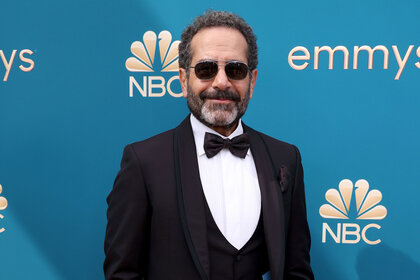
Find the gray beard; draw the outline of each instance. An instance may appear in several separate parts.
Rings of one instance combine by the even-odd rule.
[[[244,114],[248,105],[250,97],[250,88],[249,86],[246,95],[241,101],[239,94],[229,91],[216,91],[212,92],[204,91],[197,96],[188,85],[187,90],[187,103],[191,112],[196,118],[207,126],[212,127],[221,127],[229,129],[235,126],[239,120]],[[213,98],[222,98],[234,100],[234,103],[224,104],[220,104],[209,102],[205,99],[210,97]]]

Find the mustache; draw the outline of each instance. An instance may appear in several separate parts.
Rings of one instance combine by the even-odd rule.
[[[200,99],[204,100],[205,99],[207,98],[212,99],[226,99],[239,102],[241,99],[239,94],[232,91],[226,90],[221,90],[209,91],[208,90],[201,92],[199,95]]]

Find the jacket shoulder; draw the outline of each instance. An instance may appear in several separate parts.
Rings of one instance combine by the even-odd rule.
[[[173,153],[173,139],[174,129],[172,129],[156,135],[144,140],[135,142],[127,145],[125,150],[129,149],[134,153],[137,160],[141,166],[152,166],[155,164],[159,165],[159,162],[166,161]]]
[[[152,150],[159,149],[162,145],[166,145],[172,143],[173,139],[173,134],[175,129],[170,129],[170,130],[163,132],[146,139],[129,144],[134,150],[138,150],[138,149],[142,150],[146,149],[147,150]]]

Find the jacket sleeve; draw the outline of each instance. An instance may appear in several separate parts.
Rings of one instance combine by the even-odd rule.
[[[301,157],[298,149],[294,146],[296,153],[296,164],[294,186],[292,190],[290,208],[290,216],[289,220],[286,247],[285,270],[285,275],[284,279],[292,280],[306,280],[315,279],[310,265],[310,249],[311,241],[309,229],[307,221],[305,196],[303,174],[303,170],[301,162]]]
[[[149,201],[146,185],[141,169],[139,161],[132,145],[127,145],[124,150],[121,164],[121,168],[115,180],[113,188],[107,199],[108,206],[107,215],[108,223],[107,223],[104,247],[105,251],[104,272],[106,280],[141,280],[145,275],[148,253],[149,236],[151,207]]]

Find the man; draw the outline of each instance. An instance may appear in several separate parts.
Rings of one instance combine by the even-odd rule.
[[[120,170],[108,199],[108,222],[105,241],[105,258],[104,268],[106,279],[140,279],[165,280],[169,279],[192,280],[198,279],[219,280],[251,280],[262,279],[262,275],[270,269],[272,279],[314,279],[309,262],[310,235],[307,223],[302,169],[300,156],[296,147],[260,133],[244,125],[241,120],[253,92],[257,77],[257,50],[256,39],[251,28],[244,20],[230,13],[210,11],[199,17],[184,30],[179,48],[180,80],[184,96],[192,113],[176,128],[143,141],[129,145],[125,148]]]

